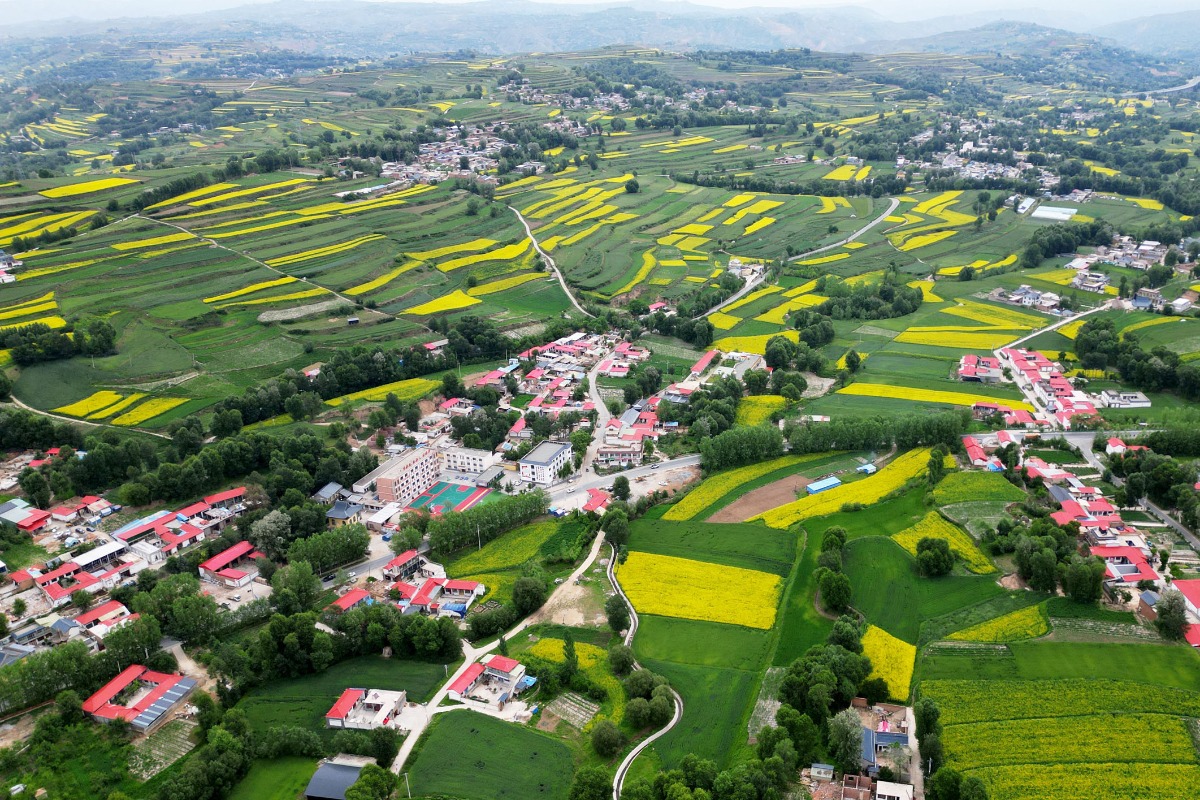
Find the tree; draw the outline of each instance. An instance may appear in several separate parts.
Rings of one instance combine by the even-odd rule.
[[[271,576],[272,600],[279,612],[288,615],[311,610],[315,604],[321,592],[321,581],[307,561],[296,561],[278,570]]]
[[[17,598],[13,603],[11,609],[14,617],[19,618],[23,616],[28,608],[25,599]]]
[[[73,606],[81,610],[85,610],[91,607],[94,599],[93,595],[85,590],[79,589],[70,593],[70,601]]]
[[[854,350],[852,349],[846,353],[845,359],[846,369],[852,373],[856,373],[861,365],[861,356]]]
[[[989,800],[989,796],[985,785],[981,779],[976,776],[967,776],[962,779],[959,788],[959,796],[960,800]]]
[[[844,773],[857,773],[861,766],[863,727],[857,713],[851,709],[845,709],[833,717],[829,722],[828,737],[829,751],[834,764]]]
[[[608,511],[601,521],[601,529],[605,532],[605,540],[617,547],[619,547],[627,543],[630,531],[628,517],[622,509],[616,508]]]
[[[610,759],[619,752],[624,743],[624,737],[612,720],[603,719],[593,729],[591,739],[592,746],[597,754],[606,759]]]
[[[614,478],[613,485],[612,494],[615,499],[622,501],[628,500],[630,496],[630,483],[628,477],[621,475]]]
[[[651,720],[651,711],[649,701],[644,698],[638,697],[630,700],[626,706],[625,715],[626,720],[634,730],[640,730],[648,726]]]
[[[84,721],[82,706],[83,702],[78,693],[72,690],[65,690],[56,695],[55,704],[64,724],[71,725]]]
[[[1105,564],[1098,557],[1084,558],[1075,555],[1063,571],[1062,581],[1064,592],[1076,602],[1087,604],[1092,604],[1098,601],[1101,595],[1103,582],[1106,572]]]
[[[612,795],[612,782],[606,771],[599,767],[585,767],[576,773],[568,794],[569,800],[609,800]]]
[[[568,686],[578,671],[579,664],[574,639],[570,629],[567,629],[563,638],[563,662],[559,665],[558,676],[561,683]]]
[[[210,596],[205,594],[195,594],[177,598],[171,605],[171,615],[174,623],[169,627],[168,632],[178,637],[187,644],[207,644],[212,641],[220,625],[217,602]]]
[[[948,574],[953,567],[954,557],[947,540],[939,538],[926,537],[919,540],[917,547],[917,554],[916,558],[918,570],[921,574],[927,577],[939,577]]]
[[[818,756],[821,746],[821,731],[809,716],[798,711],[790,705],[783,704],[776,714],[776,724],[785,729],[796,750],[801,763],[811,762]]]
[[[640,185],[636,178],[631,178],[625,182],[624,187],[626,192],[632,194],[638,193],[640,190]]]
[[[861,632],[851,617],[842,617],[835,622],[827,639],[828,644],[840,646],[851,652],[862,653]]]
[[[397,776],[376,764],[367,764],[363,768],[354,784],[345,792],[345,800],[388,800],[396,788]]]
[[[542,606],[546,599],[546,589],[545,584],[542,580],[529,576],[518,578],[514,584],[512,592],[513,604],[520,616],[525,617]]]
[[[18,482],[22,490],[31,503],[39,508],[44,509],[49,506],[51,498],[51,492],[49,484],[44,475],[39,471],[27,468],[19,475]]]
[[[1178,590],[1170,590],[1163,593],[1155,607],[1157,617],[1154,622],[1156,628],[1163,637],[1172,640],[1179,640],[1183,638],[1189,626],[1187,621],[1186,604],[1184,597]]]
[[[962,776],[958,771],[950,767],[941,768],[929,778],[926,785],[928,800],[960,800],[961,792]]]
[[[626,675],[632,669],[635,662],[635,658],[631,647],[621,644],[611,646],[608,652],[608,656],[609,664],[614,674],[621,676]]]
[[[254,522],[250,527],[249,540],[270,559],[278,561],[286,555],[288,546],[292,538],[292,526],[290,517],[281,510],[275,509],[262,518]]]
[[[613,631],[618,633],[628,629],[630,624],[630,616],[627,605],[622,597],[618,594],[614,594],[613,596],[609,597],[605,604],[605,609],[609,626]]]
[[[853,590],[848,577],[840,572],[831,572],[826,573],[821,579],[819,585],[822,604],[828,609],[839,612],[848,608],[852,598]]]

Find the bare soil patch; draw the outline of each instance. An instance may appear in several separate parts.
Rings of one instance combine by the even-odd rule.
[[[791,475],[747,493],[737,500],[721,509],[708,518],[707,522],[722,523],[735,523],[742,522],[756,515],[794,501],[797,497],[797,492],[812,483],[812,479],[801,475]]]
[[[547,732],[553,733],[562,719],[548,710],[550,709],[542,709],[539,719],[536,725],[537,729]]]
[[[998,581],[1003,588],[1010,590],[1023,590],[1028,588],[1024,581],[1015,572],[1004,576]]]

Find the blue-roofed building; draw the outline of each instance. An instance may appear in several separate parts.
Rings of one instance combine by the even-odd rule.
[[[830,476],[809,484],[806,488],[807,493],[811,495],[834,488],[842,484],[840,480],[837,476]]]
[[[877,472],[877,468],[875,464],[871,463],[867,463],[856,468],[856,472],[867,475],[871,475]]]

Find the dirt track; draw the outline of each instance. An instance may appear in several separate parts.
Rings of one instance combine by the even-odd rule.
[[[747,493],[734,502],[718,511],[707,519],[708,522],[721,523],[733,523],[742,522],[756,515],[798,499],[796,492],[811,483],[812,479],[799,475],[792,475]]]

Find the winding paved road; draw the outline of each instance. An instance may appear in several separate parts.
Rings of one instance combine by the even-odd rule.
[[[561,271],[554,260],[541,246],[533,234],[531,227],[519,210],[512,206],[507,206],[518,218],[526,230],[527,236],[538,253],[549,266],[557,278],[564,292],[574,307],[586,317],[594,317],[578,301],[571,291]]]
[[[470,665],[499,646],[499,637],[486,645],[477,648],[464,641],[463,645],[464,661],[424,706],[427,712],[405,737],[391,768],[392,773],[399,774],[421,735],[427,728],[434,714],[460,708],[497,716],[495,710],[475,704],[452,707],[439,707],[441,702],[448,696],[449,688],[457,678],[463,674]],[[552,592],[543,605],[550,603],[556,593],[569,591],[576,581],[592,566],[604,543],[604,532],[598,532],[588,555],[582,563]],[[502,635],[508,641],[532,624],[533,614]]]
[[[788,259],[789,262],[807,258],[819,253],[840,247],[855,240],[880,224],[897,209],[900,202],[898,198],[890,198],[888,210],[864,226],[840,241],[793,256]]]
[[[673,729],[681,719],[683,711],[683,700],[676,690],[671,688],[675,709],[671,720],[665,725],[640,742],[625,756],[614,775],[613,784],[613,800],[619,800],[627,774],[638,756],[653,743]],[[616,578],[615,572],[616,558],[616,549],[610,545],[610,558],[607,573],[612,586],[625,602],[630,612],[630,626],[624,638],[624,645],[630,646],[637,631],[639,623],[638,615]],[[640,669],[641,665],[634,661],[634,667]]]

